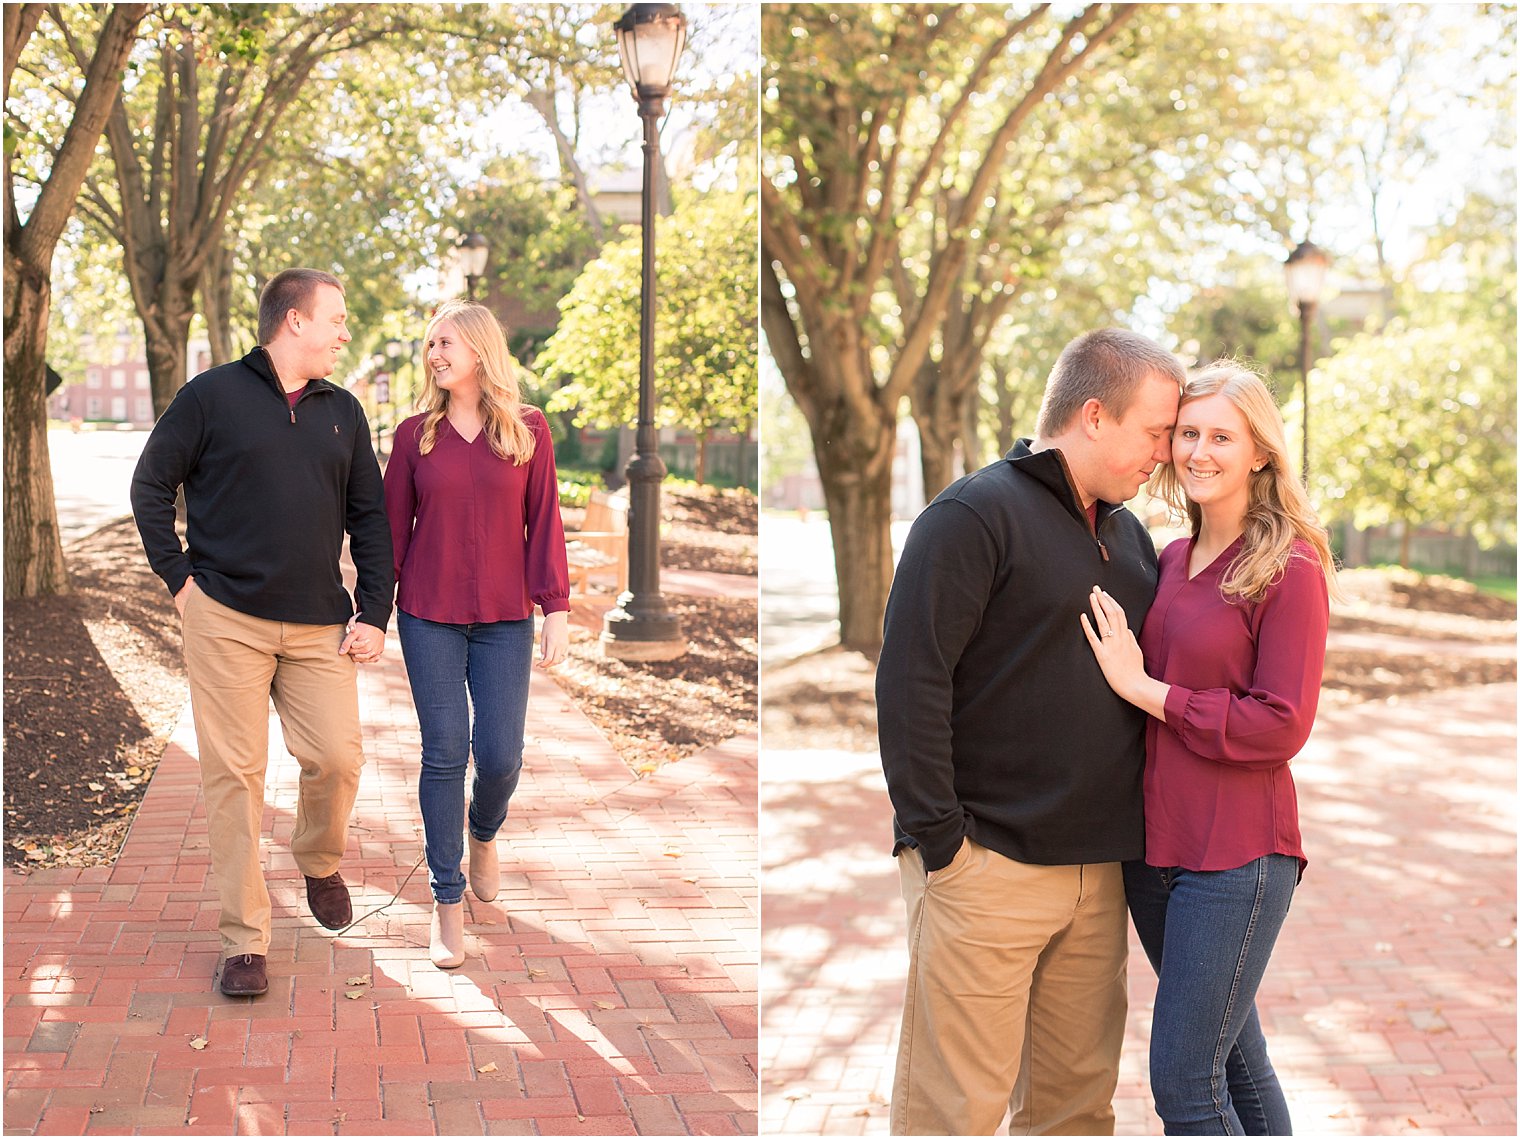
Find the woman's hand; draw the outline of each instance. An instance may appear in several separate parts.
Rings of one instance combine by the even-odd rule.
[[[1107,681],[1117,695],[1159,719],[1165,719],[1165,699],[1170,686],[1151,678],[1145,673],[1143,654],[1134,633],[1129,628],[1124,610],[1112,596],[1095,585],[1090,596],[1094,620],[1090,623],[1086,614],[1080,615],[1079,620]]]
[[[339,653],[348,655],[357,663],[362,664],[375,663],[383,655],[385,647],[385,634],[383,630],[357,620],[357,615],[347,622],[346,635],[340,646]]]
[[[568,651],[568,612],[558,611],[544,615],[541,636],[541,649],[540,656],[535,666],[542,669],[552,668],[564,660]]]

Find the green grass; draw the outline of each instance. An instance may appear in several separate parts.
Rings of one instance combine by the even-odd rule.
[[[1499,597],[1512,603],[1517,603],[1517,581],[1514,577],[1491,576],[1479,576],[1465,579],[1470,581],[1482,592]]]
[[[1431,576],[1439,576],[1471,583],[1481,592],[1497,597],[1512,603],[1517,603],[1517,582],[1515,578],[1501,575],[1486,575],[1470,576],[1451,571],[1440,571],[1417,565],[1412,565],[1402,572]],[[1397,571],[1401,568],[1392,562],[1375,563],[1373,568]]]

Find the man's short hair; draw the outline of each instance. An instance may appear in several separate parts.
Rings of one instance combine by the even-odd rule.
[[[1152,374],[1174,379],[1180,389],[1187,377],[1180,359],[1145,336],[1126,329],[1108,328],[1082,334],[1065,346],[1048,378],[1037,422],[1037,433],[1046,439],[1064,432],[1088,399],[1098,399],[1108,411],[1121,420],[1142,382]]]
[[[306,268],[294,268],[282,271],[269,281],[261,292],[259,302],[258,343],[265,346],[271,342],[283,324],[287,313],[293,308],[310,318],[314,309],[313,298],[317,288],[324,285],[336,288],[341,294],[345,291],[337,277],[324,271]]]

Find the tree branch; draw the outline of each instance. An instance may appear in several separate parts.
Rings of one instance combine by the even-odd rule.
[[[47,6],[43,4],[14,4],[8,3],[3,5],[4,65],[4,98],[9,102],[13,74],[23,50],[35,31]]]
[[[146,4],[118,4],[111,8],[104,25],[73,116],[47,180],[33,208],[21,236],[22,255],[31,265],[49,265],[59,237],[75,204],[93,158],[94,151],[121,86],[124,65],[136,38],[137,27],[150,7]]]

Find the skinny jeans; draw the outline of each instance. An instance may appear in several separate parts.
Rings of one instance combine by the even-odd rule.
[[[471,837],[483,842],[492,840],[504,821],[521,772],[527,700],[531,677],[534,624],[532,619],[464,624],[433,622],[397,610],[398,629],[422,737],[421,766],[418,789],[432,893],[437,903],[451,904],[462,901],[466,879],[462,871],[463,831],[467,821]],[[474,774],[466,819],[465,776],[473,755]]]
[[[1270,1060],[1254,999],[1289,908],[1301,866],[1292,855],[1271,854],[1227,871],[1194,871],[1178,867],[1156,868],[1137,860],[1123,864],[1127,902],[1140,941],[1159,978],[1150,1047],[1150,1079],[1157,1112],[1168,1135],[1291,1135],[1291,1121],[1284,1096]]]

